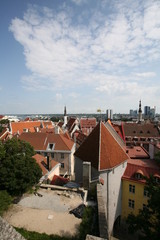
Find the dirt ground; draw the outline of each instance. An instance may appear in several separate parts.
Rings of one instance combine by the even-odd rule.
[[[16,227],[25,228],[26,230],[40,232],[38,233],[55,234],[62,236],[72,236],[76,234],[79,225],[81,221],[81,219],[76,218],[73,214],[69,214],[69,210],[73,209],[83,202],[81,196],[75,193],[69,193],[64,192],[50,191],[44,189],[37,192],[43,195],[41,197],[33,195],[35,194],[29,195],[25,195],[22,199],[18,204],[14,204],[4,216],[5,219],[12,225]]]

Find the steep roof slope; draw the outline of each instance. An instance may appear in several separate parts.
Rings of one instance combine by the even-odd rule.
[[[149,177],[151,175],[155,176],[159,176],[160,178],[160,171],[159,167],[155,161],[155,160],[148,159],[142,160],[144,159],[129,159],[127,162],[127,167],[123,175],[122,179],[126,179],[140,182],[144,183],[145,181],[145,179],[138,179],[138,181],[135,177],[135,174],[139,172],[141,172],[143,176]]]
[[[121,145],[122,145],[119,141],[119,137],[116,138],[117,133],[113,131],[112,127],[107,124],[106,123],[106,127],[101,121],[93,130],[89,136],[87,138],[77,150],[74,155],[79,158],[83,161],[87,161],[91,162],[92,166],[98,170],[104,170],[112,168],[122,163],[123,162],[128,159],[128,156]]]
[[[151,123],[137,124],[139,123],[125,123],[123,124],[125,136],[129,136],[146,137],[160,137],[160,134],[157,126]]]
[[[39,132],[35,133],[22,133],[19,137],[19,139],[29,142],[34,148],[36,150],[46,150],[49,143],[54,143],[55,145],[54,150],[57,151],[55,150],[67,151],[71,151],[72,147],[73,147],[74,143],[73,141],[67,138],[61,134],[49,133],[44,133]]]

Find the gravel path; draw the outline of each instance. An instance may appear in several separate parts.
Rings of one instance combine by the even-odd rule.
[[[42,189],[37,192],[43,196],[41,197],[33,194],[23,198],[23,199],[19,200],[21,201],[17,204],[19,205],[30,208],[43,209],[48,210],[52,210],[56,212],[67,212],[71,209],[78,206],[78,205],[82,203],[82,199],[80,195],[76,193],[72,192],[54,191],[51,190],[49,191],[45,189]]]
[[[55,191],[43,189],[37,191],[44,196],[40,197],[33,194],[31,195],[27,194],[23,196],[19,203],[12,206],[9,211],[5,214],[4,218],[12,225],[18,227],[24,228],[30,231],[34,231],[42,233],[44,232],[48,234],[57,234],[62,236],[66,236],[68,235],[72,236],[76,234],[78,227],[81,221],[81,219],[76,218],[73,214],[69,214],[69,210],[74,208],[78,206],[82,203],[82,199],[80,195],[76,193],[72,192]]]

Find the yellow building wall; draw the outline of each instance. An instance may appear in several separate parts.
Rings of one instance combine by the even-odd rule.
[[[130,213],[134,213],[132,214],[137,215],[139,213],[139,209],[143,209],[143,204],[147,205],[147,203],[148,197],[144,196],[144,190],[145,184],[136,182],[123,179],[122,182],[122,219],[125,219]],[[129,192],[129,186],[130,184],[135,186],[135,193],[133,193]],[[134,209],[130,208],[129,205],[129,199],[134,200]]]

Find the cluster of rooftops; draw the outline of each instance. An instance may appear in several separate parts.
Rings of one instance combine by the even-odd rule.
[[[111,169],[118,165],[127,159],[127,167],[122,178],[128,178],[144,182],[141,176],[148,176],[151,174],[160,179],[160,172],[158,167],[154,160],[154,154],[150,154],[150,144],[154,148],[154,152],[159,151],[160,129],[159,125],[156,125],[152,123],[123,123],[125,122],[118,123],[109,121],[105,123],[101,122],[97,123],[96,118],[83,118],[79,119],[70,117],[66,123],[61,121],[54,123],[51,121],[32,121],[31,119],[27,119],[27,121],[14,122],[10,122],[9,126],[6,126],[0,135],[0,139],[4,141],[8,138],[15,137],[28,142],[34,147],[35,151],[39,153],[51,150],[54,152],[71,152],[74,146],[76,145],[74,156],[82,159],[82,161],[90,161],[93,167],[100,171],[107,169]],[[42,171],[45,173],[45,164],[47,165],[44,155],[42,160],[44,164],[41,164]],[[40,159],[37,155],[37,161],[40,165]],[[52,162],[53,166],[56,162]]]

